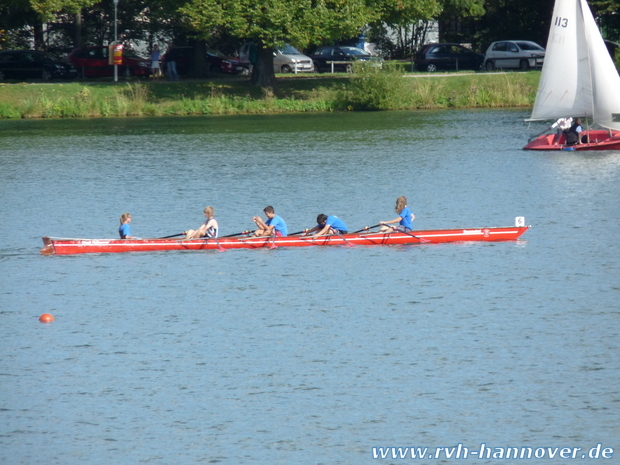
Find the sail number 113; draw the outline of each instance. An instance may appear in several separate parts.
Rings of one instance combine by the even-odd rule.
[[[555,17],[554,26],[559,26],[565,28],[567,27],[568,23],[568,18]]]

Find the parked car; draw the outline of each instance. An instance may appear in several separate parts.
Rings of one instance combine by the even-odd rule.
[[[485,68],[489,71],[496,69],[508,69],[512,68],[526,70],[532,68],[542,68],[545,54],[545,49],[535,42],[519,40],[509,40],[507,41],[498,41],[491,43],[486,52],[485,61]]]
[[[311,58],[301,53],[294,47],[286,43],[283,47],[275,48],[273,52],[273,63],[274,73],[309,72],[315,71]],[[239,58],[242,64],[248,71],[252,71],[252,62],[250,55],[253,53],[254,43],[250,41],[243,44],[239,50]]]
[[[216,73],[237,74],[242,72],[246,69],[241,65],[240,59],[228,56],[216,50],[208,48],[206,52],[206,61],[209,68],[209,72]],[[162,58],[162,67],[164,74],[167,70],[167,62],[173,59],[176,63],[177,71],[179,75],[186,75],[190,72],[194,51],[192,46],[175,47],[171,50],[165,53]]]
[[[305,72],[314,72],[314,66],[311,58],[301,53],[294,47],[288,44],[284,46],[275,49],[273,62],[274,68],[274,72],[278,73]]]
[[[484,62],[485,55],[478,53],[458,44],[452,43],[436,43],[425,45],[417,54],[414,61],[417,69],[423,71],[434,72],[438,70],[461,70],[465,69],[472,70],[477,70],[481,69]]]
[[[77,77],[77,71],[75,67],[68,63],[56,60],[50,55],[40,51],[26,50],[16,50],[0,52],[0,81],[7,79],[39,79],[46,81],[53,79],[73,79]]]
[[[82,77],[101,77],[114,75],[114,65],[109,64],[109,48],[106,46],[93,46],[76,49],[69,54],[68,60],[79,69]],[[118,75],[126,77],[137,76],[149,76],[151,71],[151,61],[136,54],[131,50],[123,49],[123,64],[118,66]]]
[[[383,60],[370,54],[364,50],[357,47],[349,46],[324,46],[317,49],[310,57],[314,63],[315,71],[320,72],[331,71],[352,72],[352,62],[357,61],[368,61],[381,66]]]

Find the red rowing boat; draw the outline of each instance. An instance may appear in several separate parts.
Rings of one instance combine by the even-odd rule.
[[[414,231],[410,233],[394,232],[389,233],[367,232],[352,234],[320,236],[316,238],[308,236],[266,237],[250,237],[246,238],[224,237],[217,239],[194,239],[190,240],[176,239],[68,239],[43,237],[44,246],[41,250],[41,254],[67,255],[71,254],[137,252],[198,250],[247,249],[285,247],[324,246],[352,246],[393,245],[477,241],[509,241],[518,239],[530,226],[521,226],[499,228],[495,227],[464,229],[426,230]]]

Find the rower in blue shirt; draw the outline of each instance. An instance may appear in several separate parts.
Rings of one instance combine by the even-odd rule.
[[[263,221],[263,219],[259,217],[253,217],[253,220],[258,228],[254,233],[254,236],[269,236],[273,235],[276,237],[286,237],[288,233],[286,224],[280,216],[276,215],[273,206],[267,206],[263,211],[267,217],[267,221]]]
[[[381,221],[380,224],[383,225],[379,231],[380,232],[402,231],[405,232],[412,230],[412,223],[415,218],[415,216],[410,210],[407,205],[407,200],[405,196],[401,196],[397,198],[396,203],[395,210],[399,216],[393,220],[387,221]],[[395,223],[399,223],[399,226],[387,226]]]
[[[348,229],[346,225],[342,220],[335,216],[331,215],[319,214],[317,217],[317,225],[303,234],[306,235],[316,231],[318,231],[314,236],[319,236],[329,234],[343,234],[348,232]]]

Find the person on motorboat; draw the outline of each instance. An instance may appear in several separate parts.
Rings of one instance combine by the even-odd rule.
[[[583,132],[582,122],[580,118],[576,118],[575,122],[572,125],[566,132],[565,130],[566,138],[566,145],[572,146],[573,145],[578,145],[582,143],[581,138],[581,132]]]
[[[348,228],[344,222],[336,216],[332,215],[319,214],[317,217],[317,226],[310,229],[303,233],[302,235],[307,235],[314,232],[319,231],[314,235],[315,237],[328,234],[343,234],[348,232]]]
[[[415,216],[410,210],[407,205],[407,200],[405,196],[399,196],[396,200],[395,212],[400,216],[392,220],[388,221],[381,221],[380,224],[383,225],[378,232],[395,231],[401,231],[406,232],[412,230],[412,223],[415,218]],[[398,223],[398,226],[387,226],[394,223]]]
[[[198,229],[194,230],[189,230],[185,232],[185,239],[196,239],[205,237],[208,238],[217,238],[218,236],[219,226],[217,221],[214,217],[214,210],[212,206],[209,206],[204,209],[204,214],[207,219],[205,221]]]
[[[267,221],[265,221],[260,217],[256,216],[252,218],[258,228],[253,234],[256,236],[269,236],[273,235],[276,237],[284,237],[288,235],[288,232],[286,224],[282,218],[275,214],[274,206],[266,206],[263,211],[267,217]]]

